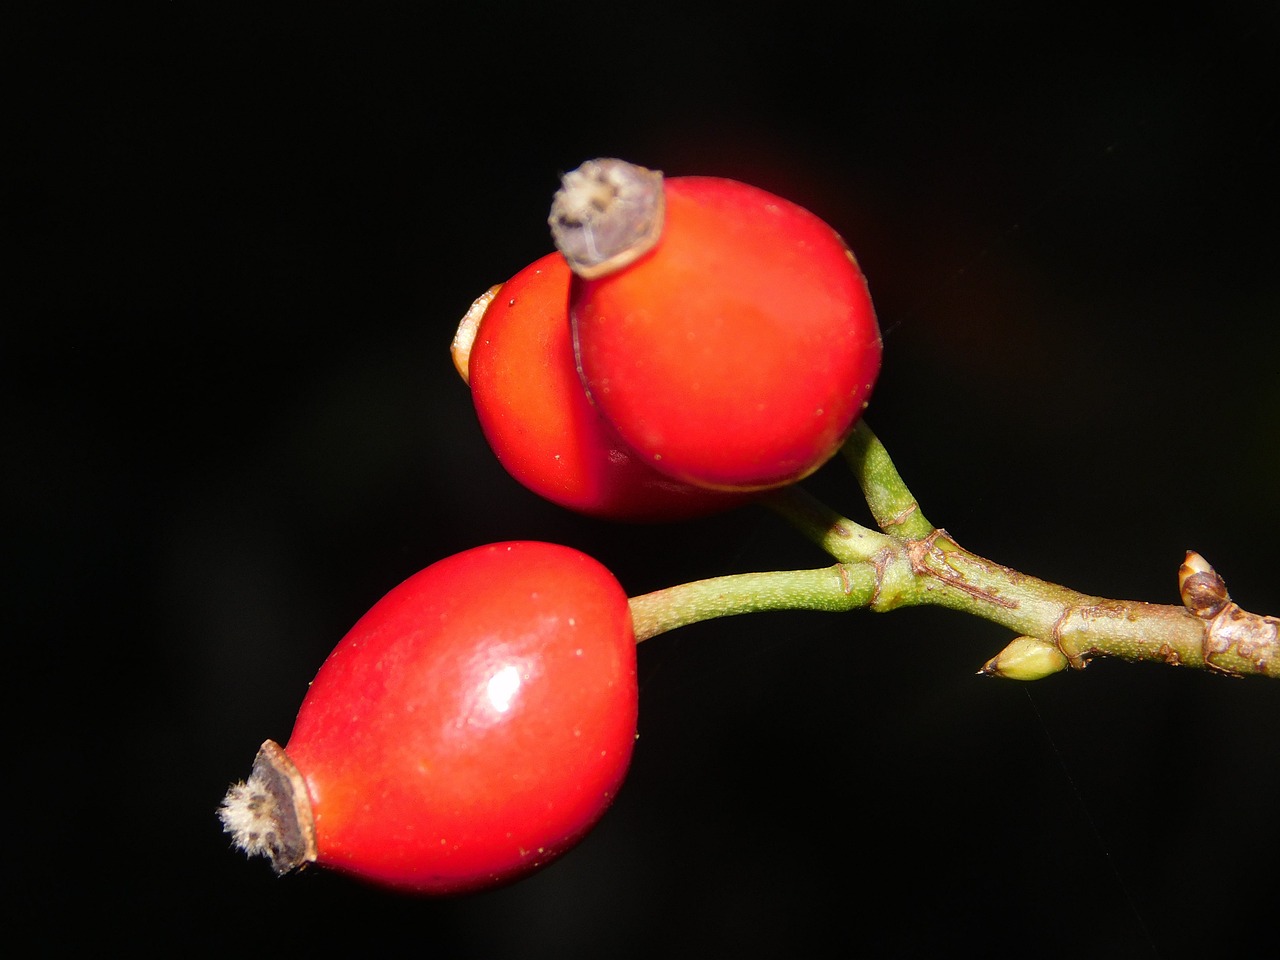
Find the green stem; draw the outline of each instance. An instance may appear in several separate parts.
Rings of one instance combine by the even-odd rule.
[[[759,502],[784,518],[835,559],[844,562],[855,563],[870,559],[881,553],[892,542],[890,537],[872,530],[841,515],[798,485],[793,485],[764,494]]]
[[[774,610],[813,610],[837,612],[868,607],[875,590],[874,569],[863,566],[852,569],[838,563],[833,566],[815,569],[738,574],[692,582],[632,598],[630,604],[637,642],[682,626],[713,618]]]
[[[904,606],[936,605],[981,617],[1012,630],[1017,636],[1004,653],[988,662],[985,672],[1033,680],[1070,665],[1079,668],[1100,655],[1280,678],[1280,619],[1247,613],[1230,601],[1223,582],[1201,557],[1190,554],[1179,575],[1184,605],[1163,605],[1091,596],[1014,571],[964,550],[943,530],[931,527],[881,444],[865,424],[859,424],[844,451],[883,534],[862,527],[795,487],[767,495],[763,502],[838,561],[834,566],[811,570],[742,574],[683,584],[630,600],[638,641],[701,620],[768,610],[799,609],[840,611],[863,608],[883,613]]]
[[[885,611],[904,606],[935,605],[974,615],[1004,626],[1020,636],[1036,638],[1058,649],[1072,667],[1083,668],[1092,657],[1101,656],[1218,668],[1230,672],[1257,672],[1239,657],[1216,663],[1205,662],[1205,622],[1183,607],[1094,597],[1011,570],[967,551],[939,530],[920,540],[901,540],[891,559],[884,565],[879,594],[872,609]],[[1280,676],[1280,657],[1263,673]]]
[[[859,484],[869,507],[881,530],[896,537],[917,538],[927,536],[933,528],[920,509],[918,503],[903,481],[884,447],[864,421],[860,420],[841,451]]]

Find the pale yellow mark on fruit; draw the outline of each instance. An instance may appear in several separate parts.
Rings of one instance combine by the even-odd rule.
[[[464,381],[469,383],[469,358],[483,316],[502,285],[498,284],[492,287],[474,301],[460,322],[451,345],[451,356],[457,371]]]

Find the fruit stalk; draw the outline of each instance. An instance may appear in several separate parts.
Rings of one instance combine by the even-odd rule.
[[[796,487],[772,493],[761,500],[839,562],[829,568],[728,576],[673,587],[630,600],[638,640],[710,617],[783,609],[846,610],[864,608],[880,613],[907,606],[940,606],[988,619],[1015,632],[1016,641],[985,665],[982,672],[1017,679],[1040,679],[1067,665],[1080,670],[1093,658],[1107,656],[1202,668],[1221,673],[1280,678],[1280,619],[1249,613],[1230,600],[1220,576],[1197,554],[1189,553],[1179,573],[1180,606],[1092,596],[1015,571],[965,550],[944,530],[930,525],[877,437],[861,423],[843,451],[882,530],[879,534],[839,514]]]
[[[689,624],[720,617],[777,610],[811,610],[837,612],[867,607],[873,598],[875,586],[874,570],[870,566],[838,564],[816,569],[738,574],[691,582],[632,598],[630,604],[637,642]]]

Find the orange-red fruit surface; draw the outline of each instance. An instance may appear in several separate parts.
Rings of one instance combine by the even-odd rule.
[[[685,177],[665,181],[665,221],[657,246],[632,264],[597,280],[575,280],[570,305],[581,377],[594,403],[627,445],[655,469],[681,482],[721,490],[759,490],[785,485],[807,476],[828,460],[851,431],[866,404],[881,363],[881,341],[872,303],[861,270],[841,238],[822,220],[797,205],[752,186],[721,178]]]
[[[481,429],[500,462],[515,479],[540,496],[581,513],[605,518],[638,521],[670,521],[715,513],[741,504],[745,498],[710,491],[682,483],[656,470],[634,454],[593,407],[578,375],[569,319],[570,270],[560,254],[550,254],[525,268],[504,284],[484,312],[470,350],[469,381]]]
[[[492,886],[523,875],[563,854],[598,820],[622,783],[633,748],[637,710],[635,642],[626,595],[614,577],[595,560],[570,548],[538,542],[510,542],[474,548],[436,563],[397,586],[362,617],[327,659],[308,692],[285,750],[306,783],[314,819],[317,863],[408,892],[450,893]]]

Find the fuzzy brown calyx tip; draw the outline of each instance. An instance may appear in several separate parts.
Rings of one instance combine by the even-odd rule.
[[[217,812],[226,832],[231,835],[235,846],[249,856],[264,856],[268,858],[275,873],[281,875],[315,861],[317,853],[310,801],[302,776],[281,746],[268,739],[261,746],[248,779],[230,787]]]
[[[596,279],[622,269],[653,248],[661,234],[665,208],[662,173],[612,158],[589,160],[562,177],[562,186],[554,196],[549,221],[554,242],[574,273],[584,279]]]

